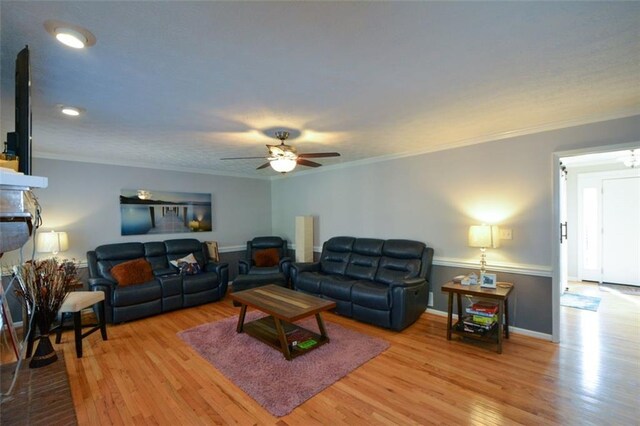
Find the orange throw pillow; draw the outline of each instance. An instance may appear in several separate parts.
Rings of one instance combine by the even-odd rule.
[[[151,265],[144,257],[121,263],[113,267],[110,272],[114,279],[122,286],[140,284],[153,280],[154,277]]]
[[[270,267],[278,265],[279,261],[279,250],[276,248],[270,248],[268,249],[257,250],[254,254],[254,259],[255,266],[260,267]]]

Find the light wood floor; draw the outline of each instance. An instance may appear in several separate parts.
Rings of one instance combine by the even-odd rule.
[[[495,354],[491,346],[446,340],[444,317],[425,313],[418,322],[401,333],[392,332],[331,314],[326,314],[325,319],[390,341],[390,349],[304,403],[286,417],[275,418],[200,357],[176,336],[177,332],[197,325],[231,316],[239,312],[228,300],[179,311],[108,328],[109,340],[104,343],[97,332],[85,340],[83,359],[76,359],[71,332],[65,334],[61,346],[64,350],[77,417],[81,425],[116,424],[266,424],[281,425],[346,424],[472,424],[476,425],[539,424],[582,425],[586,424],[635,425],[639,420],[640,358],[640,297],[598,293],[603,299],[598,313],[562,307],[562,342],[558,344],[515,334],[505,343],[502,355]],[[576,286],[569,291],[592,293],[598,288]]]

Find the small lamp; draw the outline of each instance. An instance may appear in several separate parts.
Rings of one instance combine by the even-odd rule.
[[[37,251],[43,253],[51,253],[57,255],[59,252],[68,250],[68,237],[66,232],[60,232],[52,231],[50,232],[43,232],[38,234],[37,243]]]
[[[495,248],[499,248],[499,230],[498,226],[482,225],[469,226],[468,245],[471,247],[475,247],[480,248],[481,252],[480,273],[486,273],[486,248],[490,247]]]

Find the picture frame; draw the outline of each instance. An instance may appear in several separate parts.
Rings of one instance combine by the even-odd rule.
[[[212,193],[199,193],[133,189],[122,189],[120,195],[121,236],[134,235],[183,233],[202,232],[209,232],[213,230]]]
[[[497,276],[496,274],[488,273],[485,273],[481,274],[481,280],[480,278],[481,287],[486,288],[491,288],[495,289],[497,286]]]

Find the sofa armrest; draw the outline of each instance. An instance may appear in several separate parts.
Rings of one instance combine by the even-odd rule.
[[[285,277],[288,279],[290,275],[291,265],[292,265],[291,258],[289,257],[283,257],[279,262],[279,267],[280,271],[284,273]]]
[[[391,288],[398,287],[410,287],[422,285],[426,284],[426,280],[423,278],[410,278],[412,279],[408,279],[401,282],[395,282],[390,285]]]
[[[225,286],[228,284],[229,272],[228,273],[229,268],[228,263],[216,262],[208,262],[205,266],[205,272],[215,272],[219,276],[220,284]]]
[[[390,285],[392,311],[391,312],[391,328],[397,331],[399,331],[407,327],[417,320],[425,311],[427,307],[429,286],[427,281],[423,278],[409,279],[399,283],[394,283]]]
[[[249,270],[251,266],[250,261],[244,260],[239,260],[238,263],[238,267],[239,273],[240,275],[244,275],[248,274]]]
[[[113,294],[117,287],[117,283],[104,278],[89,278],[89,289],[92,291],[103,291],[105,296],[104,300],[105,308],[105,319],[107,323],[112,323],[112,314],[113,314],[111,306],[112,306]]]
[[[154,277],[159,277],[175,275],[180,273],[180,271],[178,268],[170,267],[171,268],[166,268],[153,270],[153,273]]]
[[[305,263],[295,263],[291,264],[290,271],[290,275],[292,284],[294,289],[296,281],[299,274],[305,272],[320,272],[320,262],[307,262]]]

